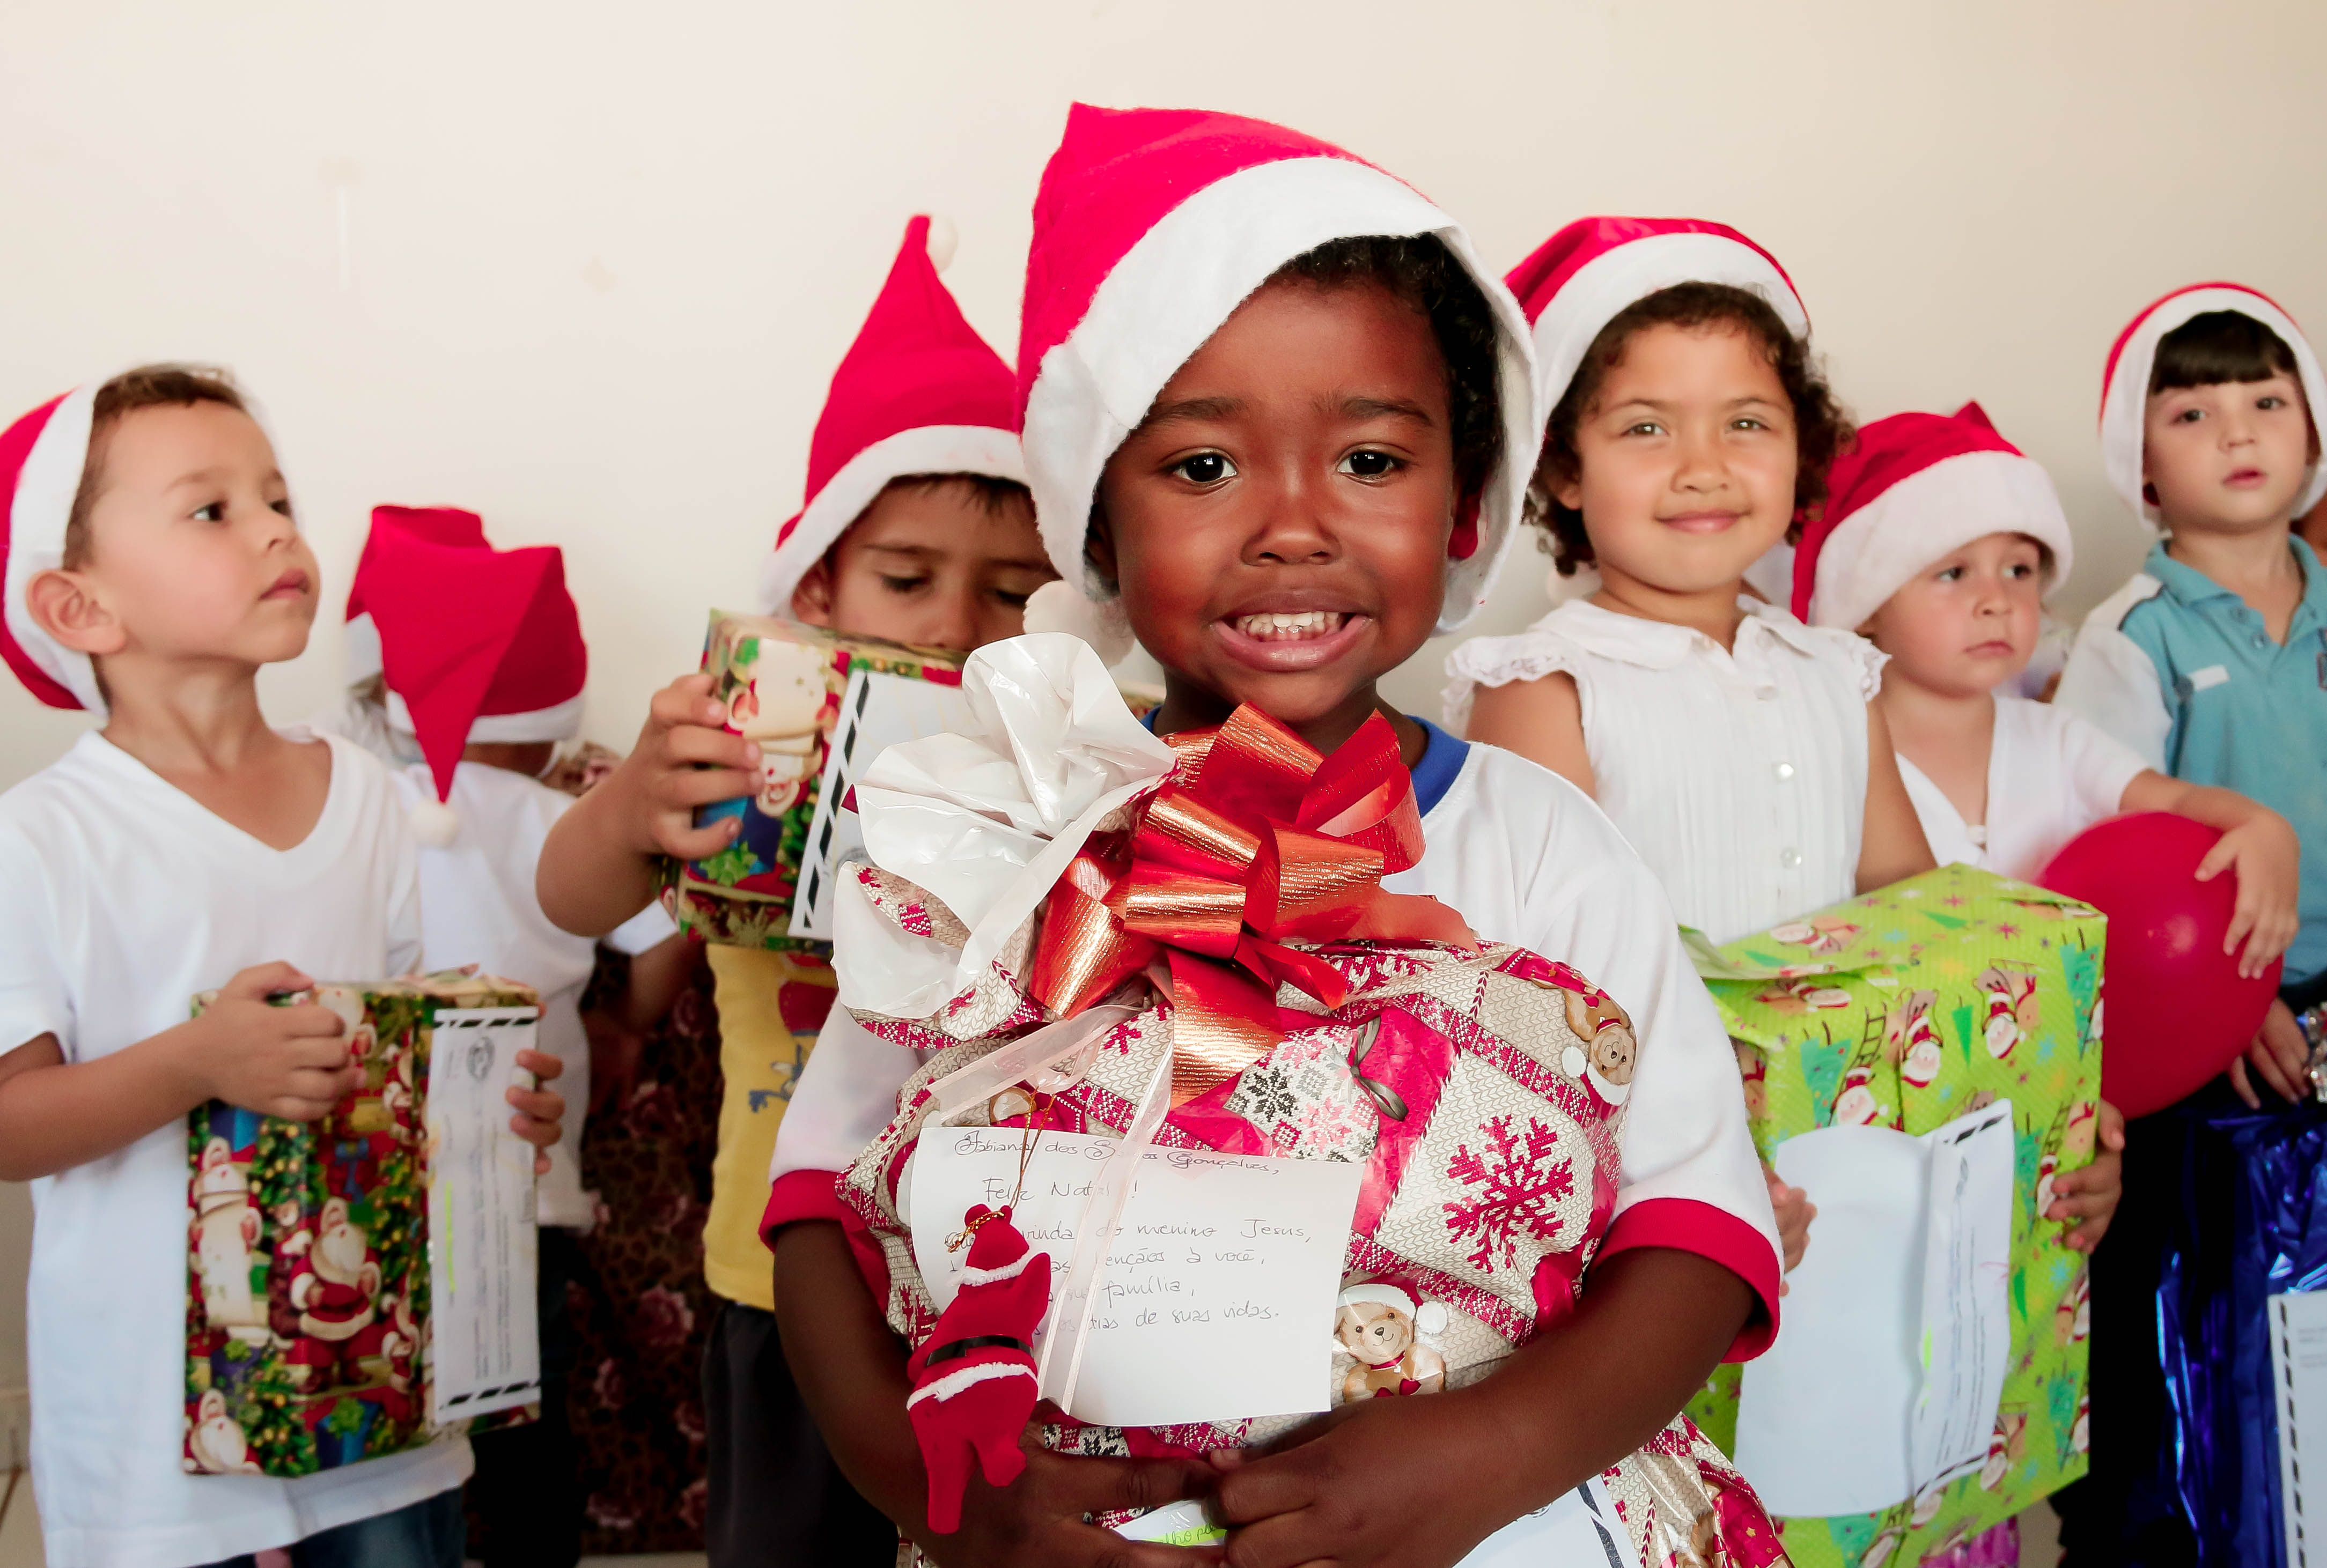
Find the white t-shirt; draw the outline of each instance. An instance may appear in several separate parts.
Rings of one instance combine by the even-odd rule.
[[[1431,757],[1416,769],[1426,850],[1419,865],[1384,880],[1389,891],[1432,894],[1459,911],[1481,937],[1515,944],[1573,966],[1629,1012],[1641,1043],[1621,1135],[1617,1220],[1659,1199],[1677,1199],[1634,1216],[1633,1234],[1714,1257],[1743,1276],[1763,1298],[1774,1323],[1778,1283],[1776,1228],[1759,1162],[1751,1143],[1734,1056],[1711,1002],[1679,941],[1670,906],[1652,876],[1592,800],[1563,779],[1510,752],[1472,743],[1435,803],[1423,785]],[[918,1064],[913,1053],[876,1039],[836,1007],[807,1064],[779,1134],[771,1176],[845,1170],[894,1114],[897,1092]],[[1431,748],[1461,744],[1434,734]]]
[[[449,805],[461,821],[460,834],[449,846],[418,850],[425,966],[433,970],[477,965],[485,972],[531,985],[543,998],[539,1049],[560,1058],[565,1070],[553,1086],[566,1101],[560,1141],[551,1149],[552,1171],[538,1182],[537,1216],[540,1224],[586,1230],[593,1221],[594,1200],[582,1185],[579,1153],[590,1095],[590,1060],[578,1003],[594,965],[595,943],[559,929],[538,907],[535,878],[542,846],[553,824],[574,804],[574,798],[516,772],[465,761],[457,765]],[[651,904],[603,940],[622,954],[640,954],[677,932],[660,904]],[[422,763],[395,773],[397,793],[407,809],[435,798],[431,771]]]
[[[1939,787],[1903,755],[1898,758],[1901,773],[1933,854],[1940,863],[1966,863],[2024,881],[2036,875],[2060,848],[2087,827],[2118,812],[2126,788],[2148,766],[2137,752],[2077,714],[2055,705],[1997,695],[1986,780],[1986,823],[1969,826]]]
[[[1575,682],[1598,803],[1661,881],[1681,921],[1724,943],[1853,896],[1862,840],[1870,755],[1865,705],[1878,689],[1884,656],[1854,634],[1805,625],[1780,608],[1741,596],[1744,615],[1730,651],[1699,631],[1570,601],[1516,636],[1473,639],[1448,658],[1447,723],[1464,725],[1474,689],[1565,671]]]
[[[332,774],[324,810],[303,844],[278,852],[229,825],[94,732],[56,763],[0,796],[0,1050],[52,1032],[70,1063],[89,1062],[185,1022],[192,996],[263,962],[286,960],[318,979],[366,981],[411,970],[422,956],[416,849],[385,770],[358,746],[331,736]],[[37,1211],[28,1290],[33,1480],[50,1568],[179,1568],[285,1545],[330,1527],[392,1511],[461,1485],[472,1470],[468,1442],[459,1439],[288,1481],[252,1475],[192,1476],[183,1472],[188,1175],[185,1123],[176,1118],[115,1153],[31,1183]]]

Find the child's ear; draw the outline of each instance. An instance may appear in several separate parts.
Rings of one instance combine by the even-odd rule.
[[[35,621],[49,636],[70,649],[95,658],[118,654],[126,645],[126,631],[105,601],[97,585],[80,572],[51,569],[37,573],[26,586],[26,604]]]
[[[805,625],[828,629],[832,626],[834,590],[829,553],[808,568],[794,587],[790,602],[790,612],[794,620]]]
[[[1473,491],[1463,496],[1459,501],[1454,523],[1449,539],[1447,554],[1451,560],[1468,560],[1476,553],[1479,544],[1479,518],[1482,502],[1482,494]]]
[[[1580,475],[1565,474],[1556,471],[1548,475],[1548,492],[1556,503],[1565,510],[1580,513],[1582,499]]]
[[[1117,565],[1111,527],[1103,508],[1095,506],[1085,542],[1086,560],[1100,581],[1108,584],[1118,584]]]

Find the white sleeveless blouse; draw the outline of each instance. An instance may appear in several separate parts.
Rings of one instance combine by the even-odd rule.
[[[1474,689],[1565,671],[1575,682],[1599,804],[1662,882],[1680,920],[1724,943],[1853,896],[1861,846],[1869,764],[1867,704],[1878,690],[1885,656],[1850,632],[1809,627],[1771,604],[1741,598],[1744,616],[1730,652],[1699,631],[1569,601],[1519,635],[1468,640],[1449,656],[1445,708],[1449,727],[1464,730]]]

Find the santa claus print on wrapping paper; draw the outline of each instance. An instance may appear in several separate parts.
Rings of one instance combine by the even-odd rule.
[[[1928,1087],[1937,1078],[1944,1062],[1941,1041],[1930,1014],[1936,993],[1920,989],[1899,996],[1885,1018],[1885,1043],[1890,1059],[1899,1066],[1902,1081],[1915,1088]]]
[[[291,1349],[286,1358],[305,1373],[302,1384],[310,1388],[330,1386],[333,1381],[361,1382],[360,1361],[378,1353],[384,1333],[376,1326],[382,1273],[372,1255],[368,1231],[352,1222],[347,1199],[334,1195],[324,1201],[315,1238],[300,1265],[294,1265],[288,1300],[296,1311],[302,1340]]]
[[[1861,926],[1836,915],[1828,914],[1772,927],[1767,935],[1773,941],[1804,947],[1812,955],[1826,957],[1845,951],[1862,933]]]
[[[1451,1320],[1443,1303],[1420,1300],[1416,1292],[1399,1281],[1378,1280],[1345,1286],[1337,1300],[1335,1346],[1357,1362],[1342,1382],[1341,1399],[1345,1402],[1436,1392],[1444,1387],[1446,1367],[1443,1354],[1425,1338],[1443,1332]]]
[[[729,727],[761,746],[762,759],[758,808],[770,817],[781,817],[805,796],[809,781],[820,775],[824,760],[823,728],[828,707],[837,706],[826,674],[834,654],[815,645],[758,637],[750,650],[740,650],[738,662],[746,678],[728,699]]]
[[[247,1151],[239,1160],[225,1138],[213,1135],[204,1146],[194,1181],[194,1252],[205,1319],[210,1326],[248,1335],[266,1329],[264,1265],[258,1262],[256,1251],[261,1230],[259,1214],[251,1199]],[[254,1269],[262,1276],[254,1283]]]
[[[2000,1060],[2005,1059],[2020,1040],[2038,1028],[2040,1015],[2036,971],[2020,965],[1997,964],[1982,972],[1975,982],[1987,1000],[1984,1039],[1989,1056]]]

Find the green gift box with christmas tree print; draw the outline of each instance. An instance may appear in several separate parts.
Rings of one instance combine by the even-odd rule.
[[[2087,1261],[2064,1243],[2068,1226],[2040,1218],[2057,1177],[2090,1162],[2097,1148],[2104,918],[2089,905],[1965,865],[1946,866],[1718,947],[1690,933],[1696,958],[1735,1046],[1755,1144],[1766,1162],[1785,1139],[1820,1128],[1866,1125],[1921,1136],[1998,1100],[2011,1102],[2014,1155],[2008,1292],[2011,1339],[1999,1414],[1983,1467],[1876,1514],[1782,1520],[1784,1547],[1800,1568],[1879,1568],[1889,1563],[1988,1560],[1979,1538],[2084,1473],[2087,1462]],[[1725,1366],[1691,1404],[1690,1414],[1724,1451],[1734,1452],[1741,1369]]]
[[[310,1124],[276,1118],[216,1100],[190,1112],[184,1466],[192,1474],[306,1475],[411,1448],[436,1438],[529,1418],[524,1408],[432,1428],[427,1104],[430,1060],[441,1015],[482,1009],[539,1010],[537,993],[514,982],[456,972],[375,983],[323,985],[275,1000],[317,1003],[338,1013],[360,1080],[330,1113]],[[198,1014],[217,996],[208,992],[192,1002]]]

